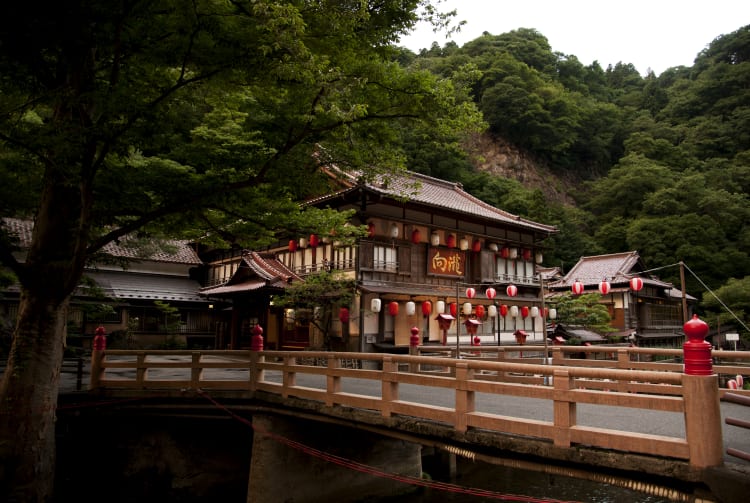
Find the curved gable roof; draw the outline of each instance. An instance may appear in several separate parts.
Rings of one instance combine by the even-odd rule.
[[[346,173],[336,169],[331,175],[341,182],[345,188],[336,192],[306,201],[306,205],[320,205],[350,193],[363,189],[375,194],[396,200],[401,200],[447,210],[475,217],[479,217],[495,223],[515,226],[548,234],[557,233],[557,227],[532,221],[497,208],[480,200],[465,191],[460,183],[450,182],[417,173],[406,171],[402,174],[377,175],[373,181],[364,181],[353,173]]]

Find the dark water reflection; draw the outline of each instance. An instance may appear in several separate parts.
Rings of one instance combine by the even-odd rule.
[[[411,493],[385,498],[363,500],[359,503],[387,502],[392,503],[423,503],[427,502],[474,503],[486,501],[557,502],[614,503],[666,503],[676,501],[675,496],[679,497],[675,489],[632,480],[632,487],[646,488],[645,492],[615,485],[568,477],[511,468],[460,459],[457,463],[457,475],[451,484],[460,487],[460,493],[433,487],[416,488]],[[481,495],[485,491],[492,493]]]

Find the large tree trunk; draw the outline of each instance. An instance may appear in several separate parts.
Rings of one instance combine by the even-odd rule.
[[[21,288],[19,309],[7,366],[0,387],[0,502],[44,502],[52,499],[55,474],[55,423],[60,373],[66,334],[67,311],[71,295],[83,274],[88,234],[88,211],[90,199],[86,184],[68,184],[60,170],[49,169],[47,175],[29,249],[19,277]]]
[[[11,350],[0,388],[0,460],[0,502],[38,502],[51,500],[55,470],[55,423],[60,371],[62,366],[68,300],[57,302],[37,295],[24,289],[21,298],[18,317]]]

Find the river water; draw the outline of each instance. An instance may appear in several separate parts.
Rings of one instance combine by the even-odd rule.
[[[361,500],[357,503],[425,503],[429,502],[470,503],[497,501],[517,501],[530,503],[543,502],[547,503],[562,502],[609,503],[665,503],[677,501],[693,501],[691,495],[685,494],[690,488],[675,488],[631,479],[629,486],[636,489],[621,487],[619,483],[604,483],[552,474],[494,465],[477,461],[457,460],[457,474],[449,484],[434,479],[435,486],[421,487],[412,487],[406,494],[382,498]]]

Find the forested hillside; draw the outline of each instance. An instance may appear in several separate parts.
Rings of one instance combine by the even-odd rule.
[[[460,47],[453,42],[414,54],[404,49],[400,55],[402,65],[425,68],[445,78],[471,80],[472,97],[488,123],[485,137],[464,142],[468,154],[435,150],[428,134],[415,138],[410,152],[412,169],[443,178],[461,181],[469,192],[499,207],[559,227],[561,232],[550,245],[554,251],[544,256],[547,264],[568,269],[583,255],[638,250],[648,267],[657,268],[682,261],[714,291],[736,277],[724,294],[731,295],[740,311],[750,304],[750,238],[748,193],[750,189],[750,25],[733,33],[718,36],[697,56],[692,67],[674,67],[657,76],[651,73],[643,77],[632,64],[619,63],[605,69],[598,64],[584,65],[574,56],[553,51],[544,35],[532,29],[520,29],[500,35],[486,34]],[[688,292],[700,298],[706,290],[694,277],[688,277]],[[679,285],[677,268],[666,268],[657,274]]]

